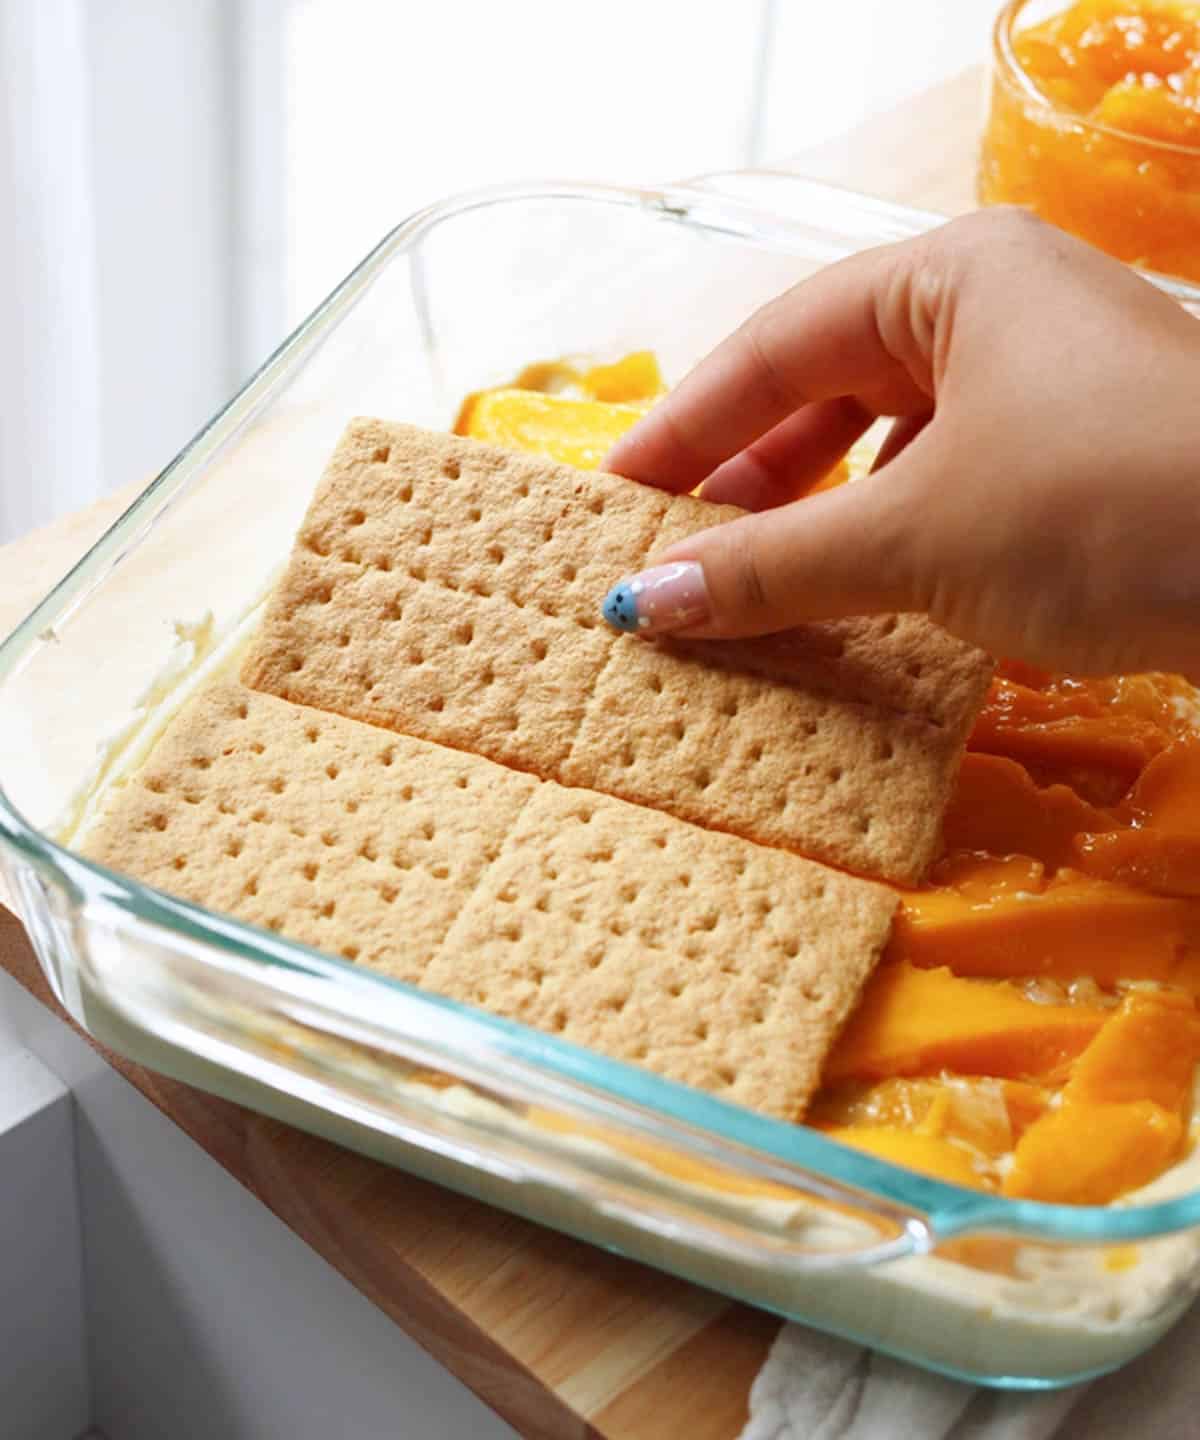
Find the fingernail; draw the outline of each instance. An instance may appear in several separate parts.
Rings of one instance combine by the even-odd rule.
[[[710,616],[709,598],[701,565],[693,561],[680,561],[657,566],[622,580],[607,595],[602,606],[602,614],[607,623],[618,631],[651,634],[667,633],[704,623]]]

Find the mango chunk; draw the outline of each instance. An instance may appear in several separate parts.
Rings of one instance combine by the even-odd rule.
[[[1165,895],[1200,897],[1200,763],[1200,740],[1190,739],[1172,744],[1148,763],[1121,812],[1129,827],[1097,834],[1090,825],[1074,840],[1075,863],[1092,874]]]
[[[944,968],[922,970],[904,961],[883,963],[869,982],[858,1007],[826,1063],[824,1078],[827,1084],[844,1079],[880,1079],[948,1070],[966,1074],[1050,1081],[1065,1073],[1069,1062],[1085,1048],[1110,1014],[1104,1007],[1084,1005],[1043,1005],[1027,999],[1011,986],[959,978]]]
[[[1178,1157],[1184,1130],[1179,1116],[1148,1100],[1123,1103],[1099,1104],[1081,1102],[1049,1112],[1031,1126],[1016,1147],[1012,1166],[1001,1184],[1005,1196],[1031,1198],[1051,1203],[1104,1204],[1154,1178]]]
[[[1076,864],[1094,876],[1166,896],[1200,899],[1200,835],[1184,835],[1150,829],[1132,830],[1080,835],[1075,842]]]
[[[615,363],[593,366],[582,373],[579,378],[580,387],[592,398],[598,401],[631,403],[650,402],[666,391],[656,356],[650,351],[631,352]]]
[[[904,893],[887,955],[926,969],[948,965],[961,975],[987,977],[1045,976],[1066,981],[1089,976],[1106,987],[1121,979],[1166,981],[1179,961],[1200,942],[1200,902],[1158,896],[1095,877],[1064,871],[1040,891],[1000,891],[997,887],[990,898],[956,887]]]
[[[1104,703],[1104,697],[1089,685],[1059,685],[1042,691],[1002,677],[995,680],[968,743],[972,751],[1005,756],[1022,764],[1041,782],[1060,781],[1071,785],[1090,801],[1106,804],[1119,802],[1148,762],[1171,742],[1172,735],[1157,721],[1131,707]]]
[[[969,1151],[952,1141],[916,1132],[881,1126],[853,1125],[827,1129],[823,1133],[838,1142],[880,1157],[900,1166],[956,1184],[972,1188],[985,1188],[983,1178]]]
[[[1169,992],[1139,993],[1129,994],[1075,1063],[1058,1108],[1047,1112],[1027,1129],[1014,1150],[1013,1164],[1002,1186],[1006,1194],[1067,1203],[1102,1204],[1151,1179],[1179,1156],[1185,1134],[1183,1114],[1191,1093],[1193,1075],[1200,1056],[1200,1019],[1191,998]]]
[[[1001,717],[980,717],[970,740],[972,750],[1005,755],[1022,763],[1037,774],[1064,778],[1102,803],[1115,802],[1132,784],[1144,766],[1167,743],[1153,724],[1130,717],[1121,724],[1107,718],[1068,717],[1040,722],[1011,721]]]
[[[1077,1100],[1118,1103],[1146,1100],[1172,1111],[1181,1113],[1190,1096],[1195,1068],[1200,1059],[1200,1016],[1191,997],[1172,992],[1130,993],[1074,1065],[1064,1093],[1064,1106]]]
[[[1024,767],[1006,756],[970,753],[964,757],[954,793],[942,824],[946,849],[985,852],[993,856],[1026,855],[1037,859],[1051,870],[1079,863],[1074,841],[1081,832],[1100,832],[1116,828],[1116,822],[1063,784],[1038,787]]]
[[[644,404],[616,404],[511,388],[482,391],[468,398],[460,414],[454,432],[505,447],[541,455],[584,469],[596,469],[612,445],[647,411]]]
[[[1200,35],[1200,9],[1176,0],[1078,0],[1074,5],[1044,22],[1016,35],[1013,46],[1019,61],[1041,88],[1083,114],[1093,110],[1112,87],[1118,87],[1131,76],[1148,76],[1160,81],[1189,63]],[[1119,128],[1146,134],[1136,123]]]
[[[1164,85],[1157,75],[1131,75],[1111,88],[1092,112],[1091,118],[1112,128],[1170,144],[1193,146],[1200,144],[1200,99],[1183,85]]]

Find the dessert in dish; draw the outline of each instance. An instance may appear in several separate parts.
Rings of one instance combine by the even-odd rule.
[[[989,118],[984,137],[979,187],[983,203],[1010,202],[1029,206],[1044,217],[1129,262],[1170,275],[1200,280],[1200,7],[1180,0],[1077,0],[1034,24],[1047,7],[1026,3],[1008,4],[998,21]]]
[[[813,627],[807,647],[752,644],[736,676],[685,646],[649,646],[595,629],[594,602],[611,572],[634,568],[676,509],[690,529],[706,522],[700,502],[658,496],[637,487],[376,422],[356,422],[331,466],[244,670],[250,692],[213,692],[193,701],[133,783],[115,792],[89,850],[147,880],[397,975],[529,1021],[772,1112],[799,1119],[828,1058],[806,1121],[841,1141],[952,1182],[1032,1198],[1103,1204],[1148,1182],[1188,1154],[1192,1074],[1200,1051],[1190,978],[1197,916],[1186,802],[1193,753],[1187,686],[1166,676],[1083,683],[1004,666],[974,727],[961,769],[930,764],[929,731],[964,734],[988,670],[979,657],[923,625]],[[673,812],[709,830],[662,819],[694,844],[724,829],[895,880],[898,855],[911,864],[882,966],[866,980],[887,929],[851,934],[861,960],[829,962],[846,979],[836,998],[791,1011],[798,1046],[770,1092],[727,1058],[759,1043],[712,1017],[769,1013],[760,990],[744,1003],[718,977],[753,970],[760,950],[786,973],[837,927],[818,913],[783,912],[756,935],[732,878],[695,890],[694,866],[657,880],[653,861],[636,864],[635,899],[613,909],[607,891],[620,846],[591,839],[581,852],[603,881],[571,879],[576,926],[603,933],[602,985],[552,977],[545,955],[588,950],[552,903],[556,883],[521,882],[510,850],[487,881],[454,826],[484,825],[473,802],[417,848],[401,833],[380,876],[382,802],[372,801],[372,834],[337,808],[354,799],[337,757],[295,796],[289,772],[308,773],[318,752],[251,768],[225,802],[221,770],[243,762],[237,725],[217,747],[212,708],[267,704],[375,739],[386,730],[415,730],[429,755],[491,754],[497,807],[507,786],[565,782],[640,802],[627,816]],[[586,393],[578,368],[543,366],[503,389],[504,408],[472,396],[458,428],[485,423],[511,447],[533,414],[542,455],[555,424],[582,451],[599,448],[620,424],[657,394],[657,371],[641,363],[614,403]],[[703,995],[686,1062],[663,1064],[633,998],[636,956],[650,954],[683,1013]],[[865,813],[854,773],[832,783],[829,769],[855,770],[860,726],[893,755],[917,716],[922,742],[890,789],[886,770]],[[197,867],[172,836],[222,802],[232,807],[205,843],[251,843],[252,848]],[[824,791],[844,785],[856,804],[793,803],[787,831],[776,829],[783,784],[802,783],[817,743]],[[943,834],[912,829],[912,782],[925,765],[925,811],[947,805]],[[258,855],[272,814],[305,831],[278,861]],[[739,791],[752,749],[783,738],[779,764]],[[454,952],[475,954],[504,982],[495,992],[476,969],[454,976]],[[568,654],[545,696],[534,677],[557,646]],[[681,987],[702,956],[716,961],[716,986]],[[637,750],[665,734],[674,746],[639,771]],[[171,831],[154,832],[157,794],[172,796]],[[440,526],[447,537],[480,533],[468,554],[433,539]],[[407,873],[416,926],[395,900]],[[696,749],[680,764],[679,720]],[[624,646],[620,667],[590,649]],[[565,869],[539,849],[533,871]],[[505,817],[491,848],[511,839]],[[709,784],[685,784],[703,764]],[[431,867],[446,872],[426,895]]]
[[[618,478],[379,420],[351,422],[327,468],[236,685],[220,680],[186,704],[140,769],[113,794],[86,838],[89,855],[153,883],[449,997],[485,1007],[785,1118],[798,1119],[817,1085],[824,1059],[887,942],[895,894],[803,855],[874,875],[916,879],[936,851],[938,820],[991,669],[988,659],[913,616],[815,627],[774,643],[646,647],[599,624],[595,601],[613,567],[635,568],[655,544],[729,513]]]

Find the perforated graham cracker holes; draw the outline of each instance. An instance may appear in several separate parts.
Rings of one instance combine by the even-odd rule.
[[[826,877],[805,861],[671,821],[600,796],[568,791],[457,753],[432,751],[400,736],[382,747],[371,728],[327,715],[311,740],[303,710],[260,696],[242,725],[270,736],[275,763],[290,762],[287,790],[277,797],[245,751],[217,758],[205,775],[247,801],[233,821],[246,850],[221,856],[240,886],[224,903],[344,958],[366,961],[420,983],[751,1104],[793,1115],[815,1077],[825,1041],[805,1042],[805,1015],[783,999],[818,985],[813,972],[841,947],[848,966],[865,971],[886,933],[891,897],[843,876]],[[288,849],[287,829],[305,814],[327,815],[325,795],[350,787],[360,807],[343,825],[319,825]],[[822,925],[811,909],[818,886],[832,887],[823,945],[813,950],[806,938]],[[820,1001],[820,1025],[837,1025],[857,981],[850,981],[844,1003]],[[164,795],[142,797],[174,819],[180,799],[168,778]],[[774,937],[779,969],[764,966],[764,925]],[[207,844],[206,800],[189,832]],[[492,795],[499,790],[508,810],[497,826]],[[175,858],[190,851],[180,834],[166,849]],[[188,887],[198,866],[190,861],[176,876]],[[476,779],[489,804],[473,801]]]
[[[378,731],[332,715],[312,720],[309,712],[280,700],[222,684],[187,704],[155,750],[155,770],[119,800],[129,814],[140,813],[145,843],[130,844],[131,827],[119,806],[97,826],[93,843],[99,859],[120,854],[119,867],[261,925],[280,918],[282,932],[340,955],[371,937],[371,950],[389,972],[417,982],[478,878],[502,847],[503,838],[536,781],[468,757],[452,757],[401,736],[380,747]],[[480,806],[470,793],[469,774],[480,766],[487,771],[487,806]],[[209,752],[221,723],[237,726],[238,743]],[[183,778],[201,774],[211,789],[193,791]],[[271,755],[272,768],[264,772],[252,746]]]

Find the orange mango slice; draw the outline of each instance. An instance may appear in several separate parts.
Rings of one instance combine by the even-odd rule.
[[[928,969],[949,965],[958,975],[988,977],[1044,976],[1062,980],[1089,977],[1106,986],[1123,979],[1166,981],[1179,960],[1200,942],[1200,902],[1164,897],[1091,876],[1065,870],[1041,890],[1002,890],[993,884],[991,897],[983,896],[959,875],[959,887],[904,893],[888,951],[888,957]]]
[[[1006,756],[972,753],[964,757],[955,791],[942,824],[946,849],[985,852],[993,856],[1024,855],[1035,858],[1051,869],[1079,863],[1074,841],[1081,832],[1101,832],[1117,826],[1103,811],[1081,799],[1071,788],[1058,784],[1038,788],[1024,767]]]
[[[612,445],[646,413],[646,404],[614,403],[512,388],[503,388],[479,392],[466,399],[454,432],[508,448],[540,455],[584,469],[597,468]]]
[[[1090,827],[1075,839],[1076,864],[1094,874],[1166,895],[1200,897],[1200,740],[1190,739],[1173,744],[1147,764],[1123,810],[1130,827],[1098,834]]]
[[[1196,96],[1187,92],[1186,88],[1164,85],[1156,75],[1130,75],[1111,88],[1092,112],[1092,119],[1113,128],[1166,143],[1192,147],[1200,145],[1200,105]]]
[[[1144,994],[1131,993],[1075,1063],[1058,1108],[1046,1112],[1027,1129],[1015,1148],[1012,1166],[1002,1183],[1005,1194],[1065,1203],[1102,1204],[1155,1177],[1178,1157],[1185,1137],[1183,1117],[1200,1053],[1200,1019],[1190,998],[1167,992]]]
[[[1179,1154],[1183,1133],[1181,1118],[1148,1100],[1119,1104],[1095,1105],[1080,1104],[1051,1111],[1031,1127],[1014,1151],[1013,1165],[1003,1180],[1002,1191],[1006,1196],[1036,1199],[1052,1203],[1103,1204],[1159,1175]]]
[[[582,373],[578,381],[580,388],[593,399],[604,402],[628,403],[649,402],[665,392],[665,387],[656,357],[649,350],[630,353],[614,363],[593,366]]]
[[[1064,1093],[1064,1103],[1077,1100],[1114,1103],[1147,1100],[1173,1111],[1180,1111],[1189,1098],[1195,1066],[1200,1059],[1200,1018],[1191,997],[1167,991],[1129,994],[1074,1065]]]
[[[1158,895],[1200,899],[1200,836],[1158,831],[1130,829],[1105,833],[1079,835],[1075,842],[1076,864],[1092,875],[1152,892]]]
[[[924,970],[902,961],[882,964],[870,981],[857,1008],[826,1063],[824,1074],[827,1084],[843,1079],[879,1079],[949,1070],[960,1073],[1049,1081],[1064,1073],[1069,1062],[1087,1046],[1110,1013],[1105,1008],[1086,1005],[1043,1005],[1027,999],[1011,986],[960,978],[944,968]]]

